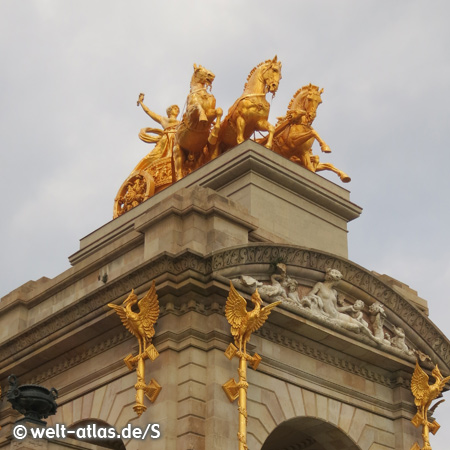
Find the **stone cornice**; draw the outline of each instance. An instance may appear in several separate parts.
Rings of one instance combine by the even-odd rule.
[[[370,368],[365,364],[359,364],[353,357],[337,356],[335,352],[320,344],[315,344],[312,340],[296,339],[284,332],[280,327],[267,322],[264,327],[254,333],[266,340],[290,349],[301,354],[325,363],[337,368],[362,377],[368,380],[390,388],[401,385],[409,387],[408,381],[386,376]],[[131,334],[124,329],[117,334],[99,342],[87,349],[73,352],[67,357],[59,358],[57,363],[27,380],[26,383],[41,384],[47,380],[84,362],[132,338]],[[224,351],[233,337],[218,330],[206,332],[195,329],[188,329],[180,332],[175,332],[171,330],[164,330],[155,337],[154,342],[160,352],[170,349],[178,351],[182,348],[178,345],[187,341],[192,346],[192,337],[203,343],[202,348],[207,351],[215,347]],[[194,312],[207,316],[211,314],[218,314],[224,317],[224,306],[214,302],[206,306],[200,302],[192,299],[175,306],[169,302],[161,307],[160,317],[170,314],[181,316],[188,312]],[[264,358],[267,365],[278,365],[273,360],[270,364],[268,358]],[[254,344],[249,344],[249,348],[253,350]]]
[[[117,334],[92,346],[88,349],[83,351],[77,352],[70,356],[65,358],[50,368],[34,376],[30,379],[25,381],[26,384],[41,384],[47,380],[88,360],[127,340],[132,338],[132,336],[128,331],[124,329]]]
[[[177,256],[164,254],[148,262],[140,267],[95,291],[81,298],[75,303],[61,310],[4,342],[0,346],[0,364],[4,366],[7,359],[14,355],[14,359],[32,352],[36,346],[42,346],[44,340],[51,335],[53,340],[60,335],[64,334],[64,327],[72,326],[76,321],[79,326],[106,312],[105,306],[116,299],[129,293],[130,291],[155,279],[164,274],[178,275],[188,271],[195,271],[205,275],[211,272],[209,258],[204,258],[190,251],[186,251]]]
[[[297,340],[287,336],[277,327],[267,323],[264,328],[262,328],[255,333],[265,339],[291,349],[304,355],[351,373],[362,377],[368,380],[385,386],[391,388],[398,385],[398,380],[385,376],[380,373],[370,369],[367,365],[361,365],[353,361],[349,358],[338,357],[314,344],[313,342],[307,342],[304,340]]]
[[[450,367],[450,342],[430,320],[400,295],[370,272],[347,260],[328,254],[300,247],[272,244],[249,244],[213,253],[205,257],[188,250],[177,255],[164,254],[149,261],[128,274],[79,299],[71,305],[6,341],[0,345],[0,361],[2,366],[27,355],[50,339],[54,339],[67,332],[66,327],[79,326],[105,313],[107,304],[154,279],[176,277],[179,283],[181,274],[190,279],[197,273],[199,278],[205,283],[220,275],[221,271],[234,267],[245,273],[244,265],[261,264],[270,264],[282,260],[289,267],[298,267],[323,272],[329,267],[337,269],[343,274],[343,281],[365,292],[383,304],[410,326],[448,367]]]

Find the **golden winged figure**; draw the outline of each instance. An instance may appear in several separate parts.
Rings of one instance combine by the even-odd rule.
[[[225,314],[227,319],[231,326],[231,333],[240,352],[246,353],[246,344],[250,339],[251,334],[260,328],[265,322],[270,314],[271,310],[282,302],[278,301],[261,308],[262,301],[257,289],[252,295],[251,300],[255,306],[253,310],[247,312],[247,301],[237,292],[232,283],[230,283],[230,290],[225,309]]]
[[[158,299],[156,292],[155,282],[153,281],[151,287],[144,297],[139,301],[133,290],[121,306],[110,303],[108,306],[114,309],[119,316],[125,328],[137,338],[139,343],[139,354],[145,352],[155,333],[154,326],[159,316],[160,309]],[[133,306],[138,304],[139,312],[133,311]]]
[[[239,397],[239,430],[237,435],[239,443],[239,450],[248,450],[246,443],[247,435],[247,391],[248,387],[247,376],[247,361],[250,361],[252,367],[255,371],[262,358],[256,353],[251,357],[246,351],[246,344],[250,340],[251,334],[263,326],[271,312],[271,310],[282,302],[278,301],[261,308],[262,300],[257,290],[252,294],[251,301],[255,306],[253,310],[247,312],[247,302],[236,290],[230,281],[230,290],[226,304],[225,311],[226,318],[231,326],[231,333],[234,337],[235,347],[231,342],[224,354],[231,360],[235,356],[239,356],[239,370],[238,368],[239,381],[237,382],[232,378],[222,386],[228,398],[232,402]]]
[[[156,399],[161,391],[161,387],[156,380],[152,378],[148,385],[145,381],[145,365],[144,363],[147,358],[152,361],[157,358],[159,354],[151,341],[155,333],[154,327],[159,315],[159,303],[154,280],[149,290],[139,302],[137,297],[133,289],[121,306],[110,303],[108,306],[114,309],[119,316],[125,328],[138,339],[139,347],[139,354],[134,358],[131,353],[123,360],[130,370],[136,369],[137,377],[137,382],[134,386],[136,390],[136,403],[133,408],[139,417],[147,409],[144,403],[144,394],[153,403]],[[132,310],[136,303],[139,310],[138,312]]]
[[[415,398],[415,404],[417,407],[418,411],[413,421],[417,420],[417,423],[427,419],[427,413],[431,405],[432,401],[436,399],[441,393],[447,382],[450,382],[450,376],[445,378],[442,375],[437,365],[435,367],[432,371],[432,375],[435,379],[435,384],[430,385],[428,376],[419,365],[416,360],[416,367],[411,382],[411,390]],[[436,409],[434,406],[432,410]]]

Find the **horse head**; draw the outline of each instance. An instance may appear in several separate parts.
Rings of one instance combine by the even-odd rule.
[[[210,71],[200,65],[198,66],[194,63],[194,72],[191,81],[191,88],[200,86],[208,88],[207,87],[211,88],[213,82],[216,76]]]
[[[278,88],[279,82],[281,78],[281,62],[277,60],[277,55],[272,60],[268,60],[259,64],[259,65],[252,69],[247,79],[247,81],[244,87],[244,94],[253,93],[269,93],[275,94]]]
[[[265,85],[268,92],[275,94],[278,88],[281,77],[281,63],[277,59],[276,55],[273,60],[269,61],[266,68],[262,70],[262,76]]]
[[[320,89],[316,86],[310,84],[303,87],[297,91],[288,106],[288,110],[293,111],[302,110],[307,112],[307,115],[305,116],[306,124],[311,125],[314,120],[316,116],[316,111],[318,107],[322,102],[321,97],[322,92],[323,94],[323,89]]]

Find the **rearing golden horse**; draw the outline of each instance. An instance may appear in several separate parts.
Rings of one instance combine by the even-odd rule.
[[[321,96],[323,89],[319,90],[317,86],[311,84],[304,86],[295,93],[288,106],[287,114],[279,119],[275,129],[272,148],[275,152],[287,158],[313,172],[328,170],[335,172],[344,183],[351,181],[350,177],[330,163],[321,163],[318,156],[312,154],[312,146],[315,140],[319,142],[322,152],[327,153],[331,152],[329,147],[312,127],[312,123],[316,116],[316,110],[322,101]],[[267,142],[267,137],[257,141],[263,145]]]
[[[281,78],[281,65],[276,56],[272,60],[268,60],[259,64],[250,73],[247,79],[242,96],[238,98],[231,108],[229,109],[228,114],[223,121],[219,133],[220,151],[223,152],[249,138],[256,131],[269,131],[266,147],[271,148],[275,127],[268,122],[270,105],[265,97],[268,92],[275,94],[278,88],[279,82]]]
[[[194,65],[194,71],[190,85],[190,92],[187,98],[186,105],[186,111],[183,116],[182,122],[177,126],[175,137],[175,144],[173,150],[173,158],[175,177],[177,181],[209,160],[217,156],[217,140],[222,112],[221,108],[216,108],[216,102],[215,98],[208,90],[210,90],[215,77],[213,73],[201,66]]]

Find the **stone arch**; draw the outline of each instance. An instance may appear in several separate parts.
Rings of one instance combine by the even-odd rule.
[[[125,450],[125,446],[122,439],[117,437],[97,437],[90,436],[87,432],[88,426],[93,431],[95,426],[95,431],[100,434],[100,430],[107,430],[111,428],[110,424],[104,421],[97,419],[89,419],[91,418],[78,421],[69,427],[69,430],[76,432],[70,436],[78,440],[101,447],[113,450]],[[107,432],[103,431],[103,436],[109,436]],[[81,429],[81,435],[79,432]]]
[[[331,392],[318,392],[277,378],[269,377],[264,373],[252,371],[250,383],[248,390],[248,434],[247,441],[249,448],[267,450],[272,447],[265,447],[266,441],[274,430],[283,424],[294,420],[293,424],[299,424],[303,426],[311,420],[310,425],[314,425],[318,420],[322,425],[326,423],[329,430],[347,437],[349,442],[353,443],[354,447],[349,446],[348,449],[357,450],[382,450],[395,449],[395,435],[394,424],[390,419],[373,413],[351,404],[345,398],[339,399],[336,395],[330,396]],[[301,418],[302,422],[294,422]],[[327,446],[322,449],[327,450]]]
[[[303,449],[314,450],[333,450],[338,448],[341,450],[361,450],[361,448],[344,432],[335,426],[320,419],[309,417],[297,417],[286,421],[277,426],[269,435],[262,446],[261,450],[299,450]]]
[[[137,376],[133,372],[65,403],[59,405],[56,414],[46,419],[49,427],[58,424],[63,424],[69,428],[80,426],[80,423],[101,423],[105,426],[113,426],[118,432],[129,423],[133,423],[133,426],[139,426],[143,425],[146,418],[144,413],[139,419],[133,409],[135,398],[135,393],[134,384]],[[125,439],[123,442],[128,449],[130,442],[134,443],[134,439]]]

